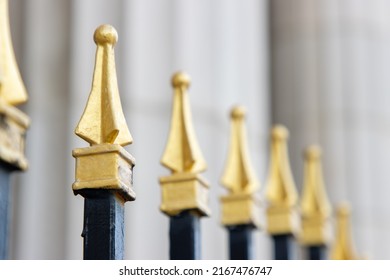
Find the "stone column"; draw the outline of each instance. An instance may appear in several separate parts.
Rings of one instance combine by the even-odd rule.
[[[29,100],[25,108],[32,120],[32,129],[27,132],[26,152],[29,163],[29,170],[24,174],[20,174],[17,179],[18,183],[14,190],[14,213],[12,222],[13,226],[11,235],[13,240],[11,247],[10,257],[16,259],[64,259],[66,223],[66,202],[64,198],[69,191],[66,187],[67,160],[69,156],[66,139],[67,135],[68,103],[68,82],[69,72],[68,47],[70,38],[68,21],[70,9],[68,1],[55,1],[41,0],[39,1],[10,1],[11,19],[11,24],[17,27],[14,34],[16,49],[16,54],[20,67],[22,76],[29,93]]]
[[[290,148],[293,170],[298,186],[302,186],[302,150],[306,145],[316,142],[323,146],[325,180],[330,198],[333,203],[343,200],[351,201],[352,208],[352,225],[358,252],[373,258],[388,258],[389,246],[379,240],[386,240],[390,230],[390,208],[385,198],[389,196],[389,183],[388,170],[390,149],[388,145],[390,138],[386,125],[390,120],[390,114],[388,109],[390,80],[388,78],[389,67],[390,21],[385,15],[390,6],[387,1],[343,1],[331,0],[311,1],[307,0],[291,1],[278,1],[270,1],[272,97],[273,121],[285,124],[291,132],[291,144]]]

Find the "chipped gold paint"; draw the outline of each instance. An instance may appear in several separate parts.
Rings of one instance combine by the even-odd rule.
[[[294,233],[296,229],[298,220],[297,217],[296,209],[298,197],[290,166],[287,147],[288,131],[284,126],[277,125],[272,128],[271,135],[271,149],[269,173],[266,185],[266,196],[268,204],[267,213],[267,230],[271,235],[282,234],[287,234]]]
[[[86,107],[78,125],[75,130],[75,133],[90,144],[90,147],[77,149],[73,150],[73,155],[76,159],[76,179],[72,186],[74,193],[83,195],[84,190],[91,189],[102,189],[115,191],[126,201],[135,200],[135,194],[132,188],[132,170],[136,160],[122,147],[131,143],[132,139],[124,117],[120,100],[115,66],[114,47],[117,41],[118,36],[116,31],[111,25],[102,25],[96,29],[94,36],[94,40],[97,46],[95,67],[91,92]]]
[[[190,79],[188,75],[182,72],[176,72],[172,78],[172,84],[174,91],[171,125],[167,144],[160,163],[173,173],[169,176],[161,177],[160,182],[162,194],[161,211],[170,216],[176,215],[185,210],[193,210],[202,216],[206,216],[210,214],[210,210],[208,206],[208,183],[198,174],[206,169],[206,164],[197,141],[192,123],[190,108],[187,92],[190,85]]]
[[[329,220],[331,213],[331,208],[326,194],[322,171],[321,156],[321,147],[314,145],[307,148],[304,155],[305,159],[304,170],[304,181],[303,190],[300,208],[301,210],[301,220],[302,230],[300,236],[300,243],[307,246],[316,246],[325,245],[329,240],[330,233]]]
[[[330,255],[331,259],[336,260],[352,260],[357,259],[354,248],[352,240],[351,228],[350,221],[350,208],[348,204],[345,203],[340,205],[337,209],[336,226],[336,233],[335,238],[332,249]]]
[[[24,155],[25,145],[25,134],[30,122],[28,116],[14,106],[23,103],[27,101],[27,93],[19,72],[14,53],[12,43],[9,23],[8,4],[8,0],[0,0],[0,159],[4,162],[8,163],[11,168],[22,170],[28,169],[28,162]]]
[[[259,216],[260,212],[258,200],[254,196],[256,190],[258,189],[259,183],[250,161],[247,144],[245,123],[244,125],[245,112],[244,108],[237,106],[231,110],[231,129],[230,144],[227,161],[225,167],[221,180],[221,184],[229,191],[228,195],[221,197],[222,215],[222,224],[226,226],[233,225],[243,225],[247,224],[259,226]]]

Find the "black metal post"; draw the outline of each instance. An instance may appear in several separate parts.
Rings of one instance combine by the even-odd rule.
[[[170,217],[170,229],[169,233],[170,239],[170,260],[193,260],[200,259],[200,218],[197,214],[190,211],[185,211],[177,215]]]
[[[10,179],[11,169],[0,163],[0,259],[8,259],[8,239],[9,231],[8,233],[9,227],[9,205],[10,183]]]
[[[231,260],[248,260],[253,258],[252,239],[252,234],[253,226],[249,225],[240,225],[236,226],[228,226],[229,236],[229,255]]]
[[[277,260],[287,260],[291,259],[292,235],[290,234],[282,234],[280,235],[273,235],[274,245],[274,259]]]
[[[101,190],[91,190],[82,192],[85,198],[84,211],[84,226],[82,236],[84,239],[84,260],[106,260],[123,259],[124,245],[124,201],[113,192]]]
[[[320,260],[325,259],[325,246],[310,246],[306,248],[307,252],[309,261],[310,260]]]

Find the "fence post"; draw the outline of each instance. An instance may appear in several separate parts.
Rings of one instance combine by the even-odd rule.
[[[350,208],[348,204],[344,203],[339,206],[336,211],[336,232],[335,237],[332,248],[330,258],[334,260],[353,260],[357,258],[353,244],[350,223]]]
[[[271,135],[271,149],[269,173],[266,188],[266,197],[268,201],[267,213],[267,231],[273,237],[274,245],[274,259],[290,259],[291,255],[292,237],[296,230],[296,224],[298,221],[296,212],[296,208],[298,197],[290,166],[287,147],[288,131],[284,126],[277,125],[272,128]]]
[[[195,136],[195,132],[193,128],[187,91],[190,85],[190,77],[181,71],[173,75],[172,84],[174,91],[171,125],[170,131],[166,147],[161,160],[161,164],[170,170],[172,174],[164,177],[160,177],[160,182],[162,194],[162,202],[160,207],[161,211],[170,217],[170,229],[169,233],[170,239],[170,259],[174,260],[181,259],[200,259],[200,217],[209,215],[210,211],[208,205],[208,183],[198,174],[206,169],[206,163],[204,159]]]
[[[300,243],[306,248],[308,260],[317,260],[325,258],[325,251],[326,245],[329,240],[330,228],[329,220],[331,212],[331,207],[326,194],[322,171],[321,160],[321,151],[320,147],[314,145],[307,148],[304,155],[305,160],[304,169],[304,182],[301,203],[301,218],[302,230],[300,236]]]
[[[20,75],[18,67],[16,62],[11,39],[8,10],[8,0],[0,0],[0,259],[8,259],[8,253],[9,204],[10,182],[10,176],[13,170],[25,170],[28,164],[24,154],[25,142],[25,134],[30,122],[28,116],[14,106],[23,103],[27,101],[27,93]]]
[[[136,160],[122,147],[132,143],[132,138],[127,126],[123,113],[120,100],[115,67],[114,47],[118,36],[116,31],[111,25],[102,25],[95,30],[94,39],[97,46],[95,67],[91,92],[84,112],[75,130],[76,134],[92,146],[73,150],[73,155],[76,159],[76,178],[72,187],[75,195],[79,194],[84,197],[84,225],[82,235],[84,239],[84,259],[123,259],[124,249],[124,202],[135,200],[135,194],[132,188],[132,171]]]
[[[222,215],[222,224],[228,229],[229,235],[229,257],[233,260],[253,259],[252,232],[253,229],[259,227],[259,216],[260,212],[258,200],[254,196],[255,192],[258,188],[259,182],[256,176],[250,161],[247,144],[245,124],[244,125],[245,112],[244,108],[237,106],[231,110],[231,131],[230,144],[228,156],[224,171],[220,183],[228,189],[229,194],[221,197]]]

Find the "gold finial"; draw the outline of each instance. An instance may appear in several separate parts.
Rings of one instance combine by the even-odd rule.
[[[284,126],[277,125],[272,128],[271,135],[271,149],[269,174],[266,186],[266,195],[269,205],[267,210],[268,228],[267,230],[272,234],[283,234],[292,233],[295,229],[295,209],[298,197],[290,166],[287,147],[288,131]]]
[[[350,206],[346,203],[342,203],[337,209],[337,221],[336,234],[333,247],[331,253],[331,259],[338,260],[352,260],[356,259],[356,257],[353,245],[352,238],[350,222]]]
[[[187,93],[190,83],[190,79],[188,75],[182,72],[176,72],[172,78],[172,85],[174,89],[173,105],[170,131],[166,147],[160,163],[172,171],[172,175],[160,178],[160,182],[162,190],[162,202],[160,208],[166,214],[172,216],[186,210],[194,210],[200,215],[209,215],[210,211],[208,205],[208,183],[203,180],[199,174],[206,169],[206,164],[198,144],[192,124],[190,109]]]
[[[122,109],[119,93],[115,65],[114,47],[117,41],[118,37],[116,30],[111,25],[102,25],[96,29],[94,36],[94,40],[97,46],[95,67],[91,92],[86,107],[78,125],[75,130],[76,134],[92,145],[107,143],[110,144],[117,144],[124,146],[132,143],[132,137],[127,126]]]
[[[301,204],[302,226],[301,243],[305,245],[323,245],[327,243],[329,236],[328,220],[331,212],[331,208],[326,195],[322,172],[321,159],[321,147],[314,145],[309,147],[305,151],[304,183]]]
[[[8,9],[8,0],[0,0],[0,101],[1,101],[9,105],[17,105],[26,102],[28,98],[26,90],[23,82],[16,62],[15,55],[13,49],[10,31]]]
[[[225,170],[221,179],[221,183],[233,194],[253,194],[259,183],[253,170],[249,157],[246,137],[246,133],[244,124],[245,112],[244,108],[237,106],[232,109],[231,114],[231,133],[229,153],[227,162],[225,166]]]
[[[291,207],[296,205],[298,196],[292,175],[289,160],[287,147],[288,131],[284,126],[278,125],[273,127],[271,134],[271,160],[269,175],[267,183],[267,188],[266,195],[270,205],[278,205],[286,207]]]
[[[111,25],[102,25],[96,29],[94,36],[94,40],[97,46],[95,67],[91,92],[84,112],[78,125],[75,130],[76,134],[91,144],[90,147],[81,148],[73,150],[73,155],[76,159],[76,179],[72,186],[73,190],[75,194],[88,195],[90,189],[100,189],[114,191],[126,201],[135,200],[135,194],[132,188],[132,172],[135,160],[122,146],[132,143],[132,138],[129,131],[124,117],[120,100],[117,82],[114,53],[113,49],[118,37],[116,30]]]
[[[231,132],[229,153],[228,158],[223,175],[221,179],[221,184],[225,186],[229,191],[228,195],[221,197],[222,207],[222,224],[227,225],[232,225],[249,224],[258,225],[259,215],[260,211],[258,208],[259,203],[254,196],[254,192],[257,190],[259,183],[251,164],[249,157],[244,120],[245,116],[245,111],[243,107],[237,106],[231,110]]]
[[[173,111],[171,121],[171,127],[169,136],[165,151],[162,157],[161,162],[164,166],[170,169],[174,173],[198,173],[204,171],[207,166],[199,147],[192,124],[190,108],[187,93],[190,83],[190,79],[188,75],[182,72],[176,72],[172,79],[172,85],[174,89]]]

